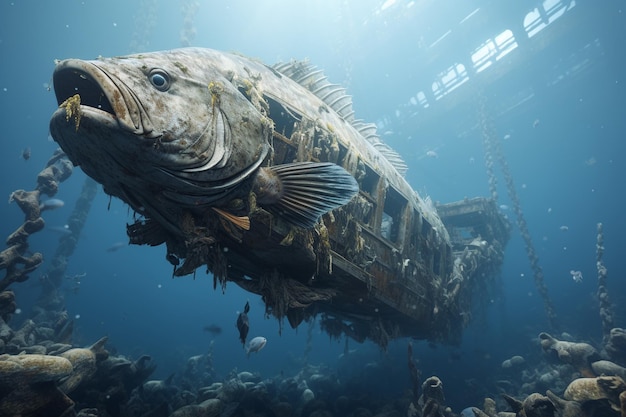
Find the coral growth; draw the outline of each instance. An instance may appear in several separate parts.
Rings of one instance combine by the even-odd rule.
[[[544,332],[539,335],[541,346],[545,352],[554,352],[562,362],[574,366],[583,376],[588,377],[595,376],[591,367],[592,362],[600,359],[599,354],[594,347],[586,343],[577,343],[559,340]]]

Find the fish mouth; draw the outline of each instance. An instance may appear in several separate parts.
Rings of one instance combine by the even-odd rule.
[[[151,122],[138,97],[123,81],[111,74],[93,62],[72,59],[59,62],[56,67],[53,76],[54,89],[57,101],[60,107],[68,99],[78,94],[80,98],[81,110],[88,110],[88,114],[92,117],[100,118],[107,122],[116,121],[119,127],[136,135],[151,137],[156,136]]]

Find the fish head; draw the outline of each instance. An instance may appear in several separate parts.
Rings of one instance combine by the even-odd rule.
[[[208,56],[201,50],[191,48],[86,61],[71,59],[58,62],[53,75],[54,88],[59,107],[52,116],[50,124],[51,134],[75,165],[104,186],[105,192],[121,198],[139,213],[162,219],[174,207],[194,208],[218,205],[258,168],[268,154],[271,128],[266,118],[228,78],[228,73],[220,68],[215,54]]]

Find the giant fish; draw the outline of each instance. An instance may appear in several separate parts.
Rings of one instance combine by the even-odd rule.
[[[417,250],[450,252],[447,232],[432,206],[425,203],[402,177],[407,168],[401,157],[377,137],[375,125],[355,119],[351,101],[344,88],[328,82],[325,75],[307,62],[295,61],[269,66],[241,55],[200,48],[187,48],[86,61],[75,59],[58,61],[53,76],[54,90],[59,106],[50,120],[50,132],[73,163],[102,185],[105,192],[124,201],[140,216],[126,228],[131,244],[166,245],[166,255],[177,276],[192,274],[203,264],[213,273],[215,285],[233,281],[248,290],[262,295],[270,314],[288,318],[294,326],[306,317],[301,311],[312,304],[329,301],[351,287],[367,299],[374,272],[409,278],[416,275]],[[355,272],[359,285],[349,285],[342,281]],[[414,316],[433,309],[427,303],[424,308],[409,310]],[[387,306],[371,307],[379,317]],[[398,269],[387,259],[397,258]],[[351,300],[348,309],[359,307]],[[347,269],[346,262],[356,265]],[[387,243],[371,243],[369,239]]]
[[[62,106],[51,118],[51,133],[73,162],[104,186],[105,191],[126,201],[136,212],[155,219],[171,233],[182,234],[182,208],[201,214],[211,208],[233,222],[242,208],[232,202],[255,190],[258,204],[276,207],[289,222],[302,227],[312,227],[323,213],[348,202],[359,189],[354,178],[338,165],[329,163],[297,163],[265,168],[270,157],[273,124],[263,101],[253,89],[252,81],[240,78],[219,60],[227,59],[206,50],[191,49],[93,61],[68,60],[58,63],[53,77],[56,96]],[[75,117],[70,117],[73,102]]]

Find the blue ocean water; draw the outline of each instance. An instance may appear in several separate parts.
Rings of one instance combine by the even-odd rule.
[[[174,48],[188,44],[241,53],[271,63],[304,57],[325,70],[331,81],[348,86],[358,118],[377,123],[383,139],[402,154],[409,166],[407,178],[415,189],[441,203],[489,194],[481,135],[477,119],[477,91],[484,86],[501,145],[514,180],[561,327],[577,340],[599,343],[602,338],[596,293],[596,223],[603,222],[610,293],[616,326],[626,326],[624,262],[619,251],[626,247],[622,204],[626,166],[625,161],[626,103],[623,49],[626,36],[623,1],[526,1],[506,8],[487,1],[446,1],[437,6],[421,1],[277,1],[258,2],[74,1],[38,2],[0,1],[0,104],[3,130],[0,195],[34,187],[36,176],[57,146],[48,135],[48,121],[57,104],[50,86],[55,59],[107,56]],[[125,225],[133,219],[126,205],[99,192],[66,273],[80,280],[67,279],[66,308],[76,319],[75,344],[88,345],[106,334],[117,353],[133,358],[148,354],[158,366],[153,378],[164,378],[182,368],[190,356],[206,353],[211,345],[217,373],[226,376],[233,368],[261,373],[264,377],[296,373],[311,342],[307,361],[337,367],[344,345],[305,323],[295,330],[265,317],[263,302],[230,283],[223,294],[214,290],[212,277],[199,270],[195,277],[174,278],[163,248],[124,246],[110,253],[106,248],[126,240]],[[484,297],[488,313],[473,320],[459,347],[433,346],[414,341],[414,350],[424,376],[437,375],[444,381],[447,402],[457,410],[480,403],[484,393],[475,391],[475,381],[496,379],[503,360],[519,354],[530,360],[541,355],[535,336],[550,329],[519,232],[514,226],[501,273],[502,292]],[[386,353],[370,343],[348,345],[359,354],[349,372],[365,376],[362,389],[400,395],[411,386],[406,367],[406,339],[392,341]],[[516,34],[528,32],[536,9],[548,13],[545,27],[480,72],[455,86],[465,76],[456,74],[444,89],[434,85],[458,63],[473,63],[472,56],[484,46],[504,50],[497,37],[509,28]],[[57,193],[66,206],[43,215],[48,226],[64,225],[86,177],[78,168]],[[237,338],[236,317],[249,299],[251,336],[266,336],[268,346],[248,359]],[[31,238],[31,250],[42,252],[49,263],[58,243],[59,234],[45,230]],[[24,313],[39,294],[36,272],[29,281],[12,285]],[[1,206],[0,235],[8,236],[24,220],[16,204]],[[467,38],[453,37],[472,18],[485,19]],[[513,222],[512,204],[499,177],[500,203]],[[441,99],[422,102],[419,92],[447,92]],[[213,323],[224,330],[215,336],[202,330]],[[583,282],[574,282],[569,270],[581,270]],[[21,152],[29,147],[31,158],[25,161]],[[381,388],[380,377],[390,382]]]

